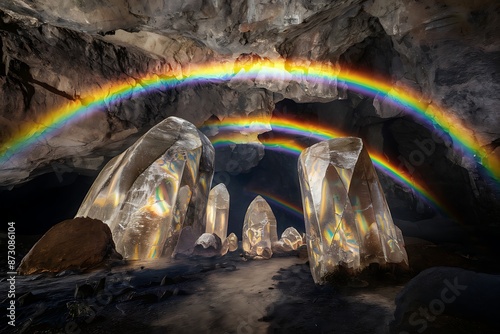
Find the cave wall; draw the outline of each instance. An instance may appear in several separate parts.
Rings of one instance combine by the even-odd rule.
[[[25,124],[36,122],[41,114],[72,104],[85,105],[92,102],[93,92],[106,90],[118,82],[131,86],[140,85],[143,76],[166,73],[181,75],[197,65],[210,61],[230,64],[247,59],[301,59],[304,65],[317,61],[379,73],[391,79],[395,86],[404,84],[422,93],[428,104],[438,103],[456,115],[481,143],[489,154],[500,157],[500,114],[495,110],[500,101],[500,41],[496,33],[500,27],[500,4],[494,0],[465,1],[455,0],[369,0],[320,1],[214,0],[156,1],[116,0],[106,2],[73,0],[62,3],[49,0],[4,1],[0,5],[0,142],[5,143]],[[174,89],[157,89],[146,95],[131,96],[116,103],[108,103],[75,124],[37,142],[25,153],[14,156],[0,166],[0,186],[10,187],[30,180],[36,176],[63,167],[82,172],[97,171],[109,157],[114,156],[158,121],[170,115],[180,116],[200,126],[209,118],[270,116],[277,102],[286,98],[301,103],[328,103],[341,98],[346,104],[347,112],[324,116],[323,120],[344,126],[371,140],[371,144],[393,158],[409,159],[415,149],[414,138],[427,139],[433,131],[405,117],[402,111],[380,100],[348,93],[334,86],[292,82],[258,85],[254,82],[193,85]],[[469,192],[466,201],[470,207],[481,205],[487,210],[498,207],[498,195],[492,191],[476,166],[443,144],[420,166],[413,166],[411,173],[431,173],[441,183],[463,185],[457,190]],[[250,165],[255,165],[263,154],[259,153]],[[239,152],[229,151],[227,157],[237,156]],[[451,187],[441,187],[445,192],[454,191]]]

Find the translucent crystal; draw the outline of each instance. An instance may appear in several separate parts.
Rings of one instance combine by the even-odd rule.
[[[228,218],[230,201],[230,197],[226,187],[223,183],[220,183],[211,190],[209,194],[206,210],[206,233],[216,233],[220,238],[223,243],[227,236]]]
[[[272,255],[272,245],[278,241],[277,234],[277,225],[275,217],[268,203],[261,196],[257,196],[251,203],[248,208],[244,219],[242,245],[246,256],[258,259],[269,259]]]
[[[206,206],[211,185],[214,173],[215,151],[213,146],[208,138],[200,132],[199,133],[203,148],[201,158],[199,164],[198,176],[194,188],[191,201],[189,203],[186,215],[186,225],[192,226],[194,232],[200,235],[205,231],[205,220]]]
[[[171,255],[183,226],[194,226],[201,231],[204,210],[207,198],[203,198],[204,194],[208,195],[206,183],[211,180],[210,166],[213,166],[213,149],[204,135],[199,132],[193,124],[176,117],[169,117],[151,129],[124,152],[111,160],[104,168],[95,181],[79,209],[77,216],[86,216],[101,220],[110,226],[117,249],[126,259],[142,259]],[[200,174],[200,165],[203,161],[205,171]],[[194,221],[201,216],[201,220]]]
[[[222,245],[221,255],[224,255],[230,252],[236,251],[238,248],[238,240],[237,236],[233,233],[232,233],[227,236]]]
[[[295,250],[303,244],[303,241],[302,236],[296,229],[292,227],[288,227],[282,234],[280,240],[282,240],[285,244],[289,245],[291,249]]]
[[[333,272],[341,265],[359,271],[371,263],[399,263],[408,261],[401,232],[394,224],[377,175],[367,151],[360,139],[351,137],[323,141],[308,148],[301,153],[298,166],[306,226],[307,243],[311,270],[315,282],[322,283],[326,274]]]

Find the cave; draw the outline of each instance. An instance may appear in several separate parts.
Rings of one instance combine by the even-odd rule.
[[[500,236],[500,117],[495,108],[500,101],[500,44],[496,33],[500,27],[500,5],[495,0],[467,1],[390,0],[306,1],[216,0],[156,1],[114,0],[106,4],[95,1],[71,1],[61,4],[48,0],[10,1],[0,4],[0,160],[1,242],[6,250],[0,274],[5,284],[7,319],[1,330],[19,333],[54,332],[121,332],[333,333],[497,333],[500,272],[497,241]],[[107,237],[82,236],[81,251],[99,247],[103,237],[113,245],[104,245],[108,259],[96,267],[74,266],[51,272],[24,271],[16,267],[34,253],[38,241],[85,210],[90,195],[119,157],[128,155],[129,165],[134,164],[131,149],[171,117],[189,122],[216,152],[205,195],[191,186],[180,225],[198,215],[193,198],[204,196],[202,219],[209,189],[223,183],[230,196],[226,231],[241,241],[236,252],[205,253],[196,240],[201,232],[175,232],[178,239],[193,245],[189,255],[135,259],[123,251],[121,237],[107,220],[89,213],[87,221],[75,219],[75,231],[86,227]],[[305,150],[319,143],[344,137],[360,138],[372,161],[393,223],[404,237],[408,266],[384,266],[373,262],[360,272],[342,269],[318,282],[311,256],[311,235],[300,166]],[[305,243],[287,254],[250,258],[243,245],[249,206],[260,195],[269,205],[276,220],[277,236],[294,227]],[[49,257],[56,266],[63,261],[55,250]],[[186,184],[187,166],[176,188]],[[110,173],[119,183],[128,176]],[[112,228],[107,230],[93,220],[99,219]],[[57,234],[63,246],[65,231]],[[222,248],[226,234],[217,241]],[[189,134],[180,131],[176,140]],[[168,248],[175,254],[179,245]]]

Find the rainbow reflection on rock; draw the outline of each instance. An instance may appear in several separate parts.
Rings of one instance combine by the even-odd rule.
[[[348,137],[323,141],[308,148],[301,153],[298,166],[304,213],[309,258],[312,275],[316,283],[324,283],[327,275],[335,272],[341,266],[358,272],[372,263],[404,263],[409,264],[401,231],[394,224],[381,186],[369,155],[360,138]]]

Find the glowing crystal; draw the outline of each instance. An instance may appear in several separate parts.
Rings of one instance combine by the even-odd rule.
[[[289,252],[297,249],[303,244],[303,240],[301,235],[296,229],[292,227],[288,227],[282,234],[280,239],[277,243],[273,245],[273,252]]]
[[[223,183],[220,183],[211,190],[209,194],[206,210],[206,233],[215,233],[220,237],[222,242],[226,239],[227,233],[229,209],[230,201],[230,197],[226,187]]]
[[[326,274],[334,272],[339,265],[359,271],[371,263],[408,263],[407,257],[401,232],[394,224],[377,175],[367,151],[360,138],[351,138],[334,139],[318,143],[306,149],[301,153],[298,166],[306,226],[307,244],[312,275],[316,283],[323,283]]]
[[[242,245],[246,256],[258,259],[269,259],[272,255],[272,245],[278,241],[277,234],[277,225],[275,217],[268,203],[261,196],[257,196],[251,203],[248,208],[244,220]]]
[[[224,241],[222,246],[221,255],[224,255],[230,252],[236,251],[238,248],[238,240],[237,236],[233,233],[230,233]]]
[[[202,161],[213,159],[213,149],[208,140],[193,124],[176,117],[169,117],[151,129],[124,152],[111,160],[104,168],[95,181],[79,209],[77,216],[86,216],[101,220],[110,226],[117,249],[126,259],[143,259],[163,256],[170,256],[176,244],[182,226],[193,226],[202,233],[203,219],[195,221],[204,211],[206,200],[203,196],[207,184],[214,172],[209,170],[214,161]],[[203,173],[199,172],[201,162],[205,163]]]

